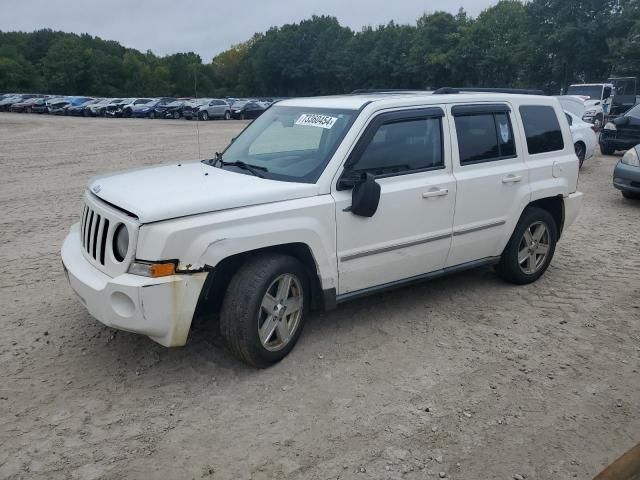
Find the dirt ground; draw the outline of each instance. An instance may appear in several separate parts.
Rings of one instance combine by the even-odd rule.
[[[258,372],[233,360],[212,328],[197,328],[184,349],[166,349],[141,336],[110,330],[89,317],[66,283],[58,252],[69,226],[79,220],[82,191],[92,174],[198,157],[195,124],[187,121],[84,119],[0,113],[0,449],[0,478],[21,479],[430,479],[445,476],[451,479],[588,479],[640,440],[640,202],[626,201],[611,185],[611,174],[618,157],[596,157],[586,162],[579,183],[587,202],[579,221],[564,235],[548,273],[536,284],[518,288],[501,282],[489,269],[476,270],[346,304],[332,313],[311,316],[298,347],[280,365]],[[200,122],[201,156],[211,156],[244,126],[242,122]]]

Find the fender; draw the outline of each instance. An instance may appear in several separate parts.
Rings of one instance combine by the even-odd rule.
[[[244,252],[285,244],[300,243],[308,246],[315,260],[321,283],[323,289],[337,288],[336,239],[335,228],[335,208],[333,198],[329,195],[320,195],[312,197],[228,210],[141,225],[136,258],[143,260],[158,260],[177,259],[184,270],[198,270],[206,267],[213,268],[226,258]]]

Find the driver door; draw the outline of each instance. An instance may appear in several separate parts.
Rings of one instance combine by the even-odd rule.
[[[381,114],[373,118],[346,163],[343,178],[371,172],[381,187],[379,206],[375,214],[369,218],[358,216],[351,212],[352,191],[343,187],[341,181],[334,187],[337,227],[337,249],[339,280],[338,295],[344,295],[422,275],[443,268],[450,249],[456,192],[456,182],[452,172],[448,123],[440,106]]]

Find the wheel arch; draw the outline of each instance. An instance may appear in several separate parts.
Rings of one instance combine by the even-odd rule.
[[[548,211],[552,216],[556,224],[558,235],[558,239],[560,239],[564,226],[565,215],[564,210],[564,203],[562,195],[552,196],[538,199],[529,203],[525,209],[532,207],[539,208]]]
[[[326,310],[332,308],[335,304],[335,294],[331,302],[331,296],[327,299],[322,287],[318,265],[311,249],[307,244],[300,242],[274,245],[233,254],[223,259],[214,267],[208,267],[209,273],[201,292],[193,318],[200,318],[208,314],[215,313],[219,311],[228,286],[231,279],[240,268],[251,258],[259,254],[274,253],[291,256],[299,261],[304,267],[307,272],[311,291],[311,306],[313,310]]]

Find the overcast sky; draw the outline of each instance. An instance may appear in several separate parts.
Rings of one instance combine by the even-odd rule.
[[[384,24],[391,20],[401,23],[412,23],[425,12],[443,10],[456,13],[461,6],[474,16],[498,0],[221,0],[0,0],[0,31],[17,30],[28,31],[43,28],[96,35],[104,39],[114,40],[141,51],[151,50],[160,55],[171,53],[193,51],[201,55],[204,62],[209,62],[213,56],[234,44],[249,39],[253,33],[265,31],[271,26],[294,22],[307,18],[314,14],[329,14],[337,17],[342,24],[359,31],[362,26]]]

